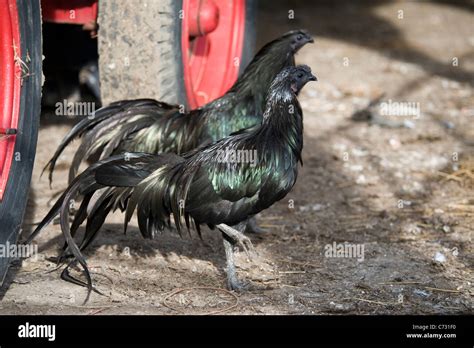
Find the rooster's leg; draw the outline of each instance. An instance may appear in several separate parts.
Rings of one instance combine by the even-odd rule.
[[[223,232],[223,241],[226,257],[226,263],[227,283],[228,289],[231,290],[240,291],[246,286],[240,282],[237,276],[234,257],[234,247],[235,243],[225,234]]]
[[[225,224],[220,224],[216,227],[232,241],[242,247],[250,260],[252,258],[252,254],[256,254],[255,249],[250,239],[238,230],[245,230],[245,222],[239,224],[235,226],[236,228],[231,227]]]

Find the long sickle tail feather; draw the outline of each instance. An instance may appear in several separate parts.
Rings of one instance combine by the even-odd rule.
[[[46,216],[28,238],[25,243],[29,243],[53,220],[56,215],[60,214],[60,224],[65,240],[65,246],[58,260],[59,263],[65,260],[67,252],[71,252],[74,259],[66,267],[61,276],[64,279],[83,286],[87,287],[88,291],[86,302],[89,298],[92,291],[100,292],[92,287],[92,279],[85,259],[82,254],[73,237],[81,223],[88,217],[87,208],[93,193],[104,186],[97,183],[95,179],[95,171],[102,165],[106,165],[118,161],[123,161],[123,156],[116,156],[91,166],[74,180],[68,188],[57,201]],[[85,195],[78,212],[71,226],[69,226],[69,210],[70,204],[80,194]],[[81,281],[73,277],[69,273],[69,268],[77,263],[79,263],[85,275],[87,283]],[[89,240],[90,236],[86,239]]]
[[[81,144],[75,153],[69,169],[69,183],[71,183],[78,173],[80,164],[92,155],[100,152],[100,160],[109,157],[131,133],[136,132],[144,128],[149,127],[156,121],[156,114],[151,115],[140,115],[137,119],[132,121],[129,117],[120,121],[123,123],[117,124],[117,121],[107,119],[99,125],[85,134]],[[116,128],[113,130],[110,128]]]
[[[25,242],[30,243],[53,219],[56,215],[60,214],[60,224],[65,240],[64,248],[58,259],[59,264],[69,257],[73,257],[72,261],[68,263],[61,276],[65,280],[88,288],[87,302],[92,291],[101,293],[92,286],[92,279],[86,261],[81,252],[93,241],[110,211],[118,207],[123,210],[132,208],[132,212],[137,208],[140,230],[145,238],[152,238],[155,230],[162,230],[165,225],[169,225],[169,198],[166,184],[180,168],[174,168],[174,164],[184,161],[181,157],[172,154],[156,155],[137,153],[126,153],[95,163],[74,179],[49,212]],[[80,207],[71,225],[69,221],[69,212],[70,204],[80,195],[84,195]],[[75,242],[74,238],[79,226],[87,219],[86,230],[80,246]],[[69,269],[78,264],[86,277],[86,282],[73,277],[69,273]],[[130,204],[131,196],[137,203]]]
[[[57,149],[53,156],[44,167],[41,176],[47,170],[49,171],[48,176],[50,187],[52,184],[53,174],[58,158],[69,144],[74,140],[87,134],[91,133],[96,137],[98,132],[103,133],[104,130],[129,119],[134,116],[144,114],[159,115],[174,108],[174,106],[163,103],[150,99],[137,99],[139,100],[123,101],[113,103],[106,107],[97,110],[93,116],[85,118],[75,125],[63,139]]]

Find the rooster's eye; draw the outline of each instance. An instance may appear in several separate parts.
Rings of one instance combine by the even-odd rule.
[[[296,39],[298,40],[296,41],[299,41],[303,39],[303,36],[302,35],[298,35]]]
[[[296,76],[299,78],[303,78],[303,73],[300,73]]]

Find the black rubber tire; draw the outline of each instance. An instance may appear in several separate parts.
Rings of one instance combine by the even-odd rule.
[[[99,5],[99,68],[102,104],[106,105],[113,101],[138,98],[151,98],[171,103],[187,105],[182,62],[181,37],[181,20],[179,16],[182,5],[182,0],[143,0],[138,4],[133,1],[111,0],[100,0]],[[245,38],[240,71],[244,69],[253,57],[256,38],[256,0],[247,0]]]
[[[17,6],[19,15],[22,61],[27,62],[29,69],[29,75],[23,79],[21,91],[18,128],[16,137],[15,154],[19,154],[19,160],[13,160],[9,177],[3,198],[0,204],[0,244],[13,244],[17,242],[26,206],[35,156],[40,115],[42,76],[42,42],[40,0],[17,0]],[[0,286],[3,282],[11,260],[0,256]]]
[[[246,0],[246,12],[244,41],[244,45],[242,53],[240,69],[240,73],[242,73],[253,58],[255,53],[257,33],[257,0]]]

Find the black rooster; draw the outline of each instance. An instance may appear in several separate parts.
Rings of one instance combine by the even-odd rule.
[[[314,40],[305,30],[294,30],[265,45],[257,54],[234,85],[224,96],[197,109],[187,112],[180,105],[172,105],[149,99],[142,99],[116,102],[98,110],[93,117],[82,119],[65,137],[44,170],[49,169],[49,180],[51,185],[53,172],[58,158],[68,144],[77,137],[82,137],[82,143],[75,154],[69,173],[69,183],[76,176],[81,162],[94,156],[103,159],[126,151],[133,152],[159,153],[168,152],[182,154],[204,144],[221,139],[234,132],[260,123],[265,103],[265,96],[271,82],[284,67],[294,66],[294,54],[306,44]]]
[[[61,227],[67,243],[63,251],[62,259],[68,249],[76,257],[62,273],[62,278],[87,287],[93,291],[91,278],[81,251],[93,240],[109,212],[118,208],[125,212],[125,230],[136,209],[140,231],[145,238],[153,238],[155,234],[170,226],[170,217],[172,216],[177,229],[181,235],[183,219],[188,230],[192,222],[200,236],[200,224],[206,224],[212,229],[217,228],[223,236],[227,265],[228,288],[236,290],[242,287],[236,276],[232,247],[238,243],[248,253],[254,249],[251,242],[242,232],[242,224],[249,218],[285,197],[296,181],[303,143],[303,114],[296,95],[307,82],[316,80],[308,66],[286,67],[271,83],[267,96],[261,125],[239,131],[230,136],[181,156],[170,154],[157,155],[140,153],[126,153],[107,158],[92,165],[72,181],[70,185],[30,237],[28,242],[60,213]],[[70,227],[69,225],[69,203],[79,194],[85,196]],[[78,261],[83,268],[87,279],[87,284],[69,275],[68,268]],[[77,246],[73,238],[78,228],[87,219],[86,229],[81,245]],[[257,160],[253,162],[242,160],[250,151],[257,155]]]

